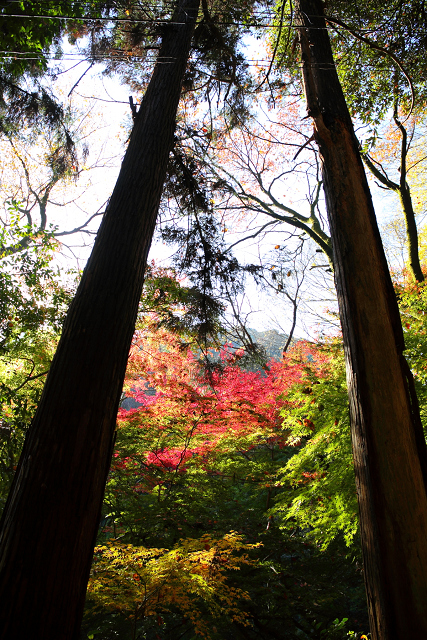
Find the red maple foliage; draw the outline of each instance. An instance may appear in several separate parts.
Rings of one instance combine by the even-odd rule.
[[[281,361],[271,360],[264,371],[246,371],[239,367],[238,362],[243,352],[226,344],[220,352],[216,367],[206,374],[197,357],[177,336],[163,329],[153,334],[141,332],[136,335],[130,356],[125,386],[125,393],[141,405],[130,410],[120,409],[118,417],[118,427],[131,424],[152,433],[151,444],[145,454],[145,464],[177,472],[184,472],[190,460],[205,467],[211,466],[217,454],[236,447],[236,439],[240,449],[249,450],[263,443],[275,444],[281,447],[286,443],[288,432],[282,429],[281,411],[287,404],[286,393],[289,388],[303,379],[307,365],[320,371],[325,364],[325,356],[309,343],[300,341]],[[116,468],[131,465],[130,459],[119,456],[113,461]]]

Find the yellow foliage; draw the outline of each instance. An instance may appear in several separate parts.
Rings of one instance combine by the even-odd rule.
[[[419,251],[420,261],[422,265],[427,265],[427,225],[424,225],[419,232],[418,238],[419,242]]]
[[[228,585],[226,572],[240,569],[241,564],[255,564],[244,552],[261,545],[244,543],[241,536],[232,531],[218,540],[207,534],[198,539],[183,539],[171,550],[139,547],[114,541],[106,545],[96,547],[94,560],[88,588],[88,594],[95,607],[119,612],[136,622],[141,622],[149,616],[160,616],[172,608],[177,609],[192,623],[197,634],[207,639],[211,637],[206,615],[206,609],[212,617],[226,616],[239,624],[247,624],[246,615],[239,607],[240,600],[250,600],[248,593]]]
[[[426,199],[425,176],[427,168],[427,156],[425,152],[427,136],[427,114],[425,110],[417,110],[407,120],[403,113],[399,114],[407,133],[406,177],[410,187],[413,207],[416,215],[426,215]],[[387,174],[391,180],[398,184],[400,179],[400,169],[402,149],[402,135],[392,118],[388,125],[381,130],[381,136],[375,141],[375,146],[370,152],[371,156]]]

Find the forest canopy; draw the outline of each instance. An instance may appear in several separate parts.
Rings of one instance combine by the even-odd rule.
[[[0,119],[1,175],[0,186],[0,482],[2,579],[10,612],[0,628],[0,639],[33,632],[43,638],[163,640],[289,639],[422,640],[427,621],[422,604],[423,571],[414,569],[412,552],[423,567],[427,490],[426,283],[425,171],[426,167],[426,16],[423,2],[270,2],[186,0],[154,2],[1,2]],[[399,556],[384,532],[395,526],[396,540],[409,540],[411,527],[402,506],[420,515],[415,545]],[[34,597],[27,586],[34,575],[39,580]]]

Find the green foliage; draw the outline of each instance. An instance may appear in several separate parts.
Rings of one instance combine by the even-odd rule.
[[[84,3],[71,1],[67,2],[51,2],[19,0],[12,2],[4,1],[0,2],[0,8],[2,23],[2,28],[0,34],[0,48],[2,53],[10,52],[9,56],[2,55],[0,68],[7,77],[19,78],[28,73],[35,74],[45,72],[47,68],[47,57],[50,47],[54,44],[58,45],[63,32],[77,27],[80,19],[95,18],[100,15],[99,11],[102,6],[97,2],[90,2]],[[75,18],[75,22],[58,20],[59,15],[68,18]]]
[[[427,345],[427,282],[419,283],[403,281],[395,286],[399,300],[406,347],[405,354],[413,374],[417,394],[420,407],[420,413],[426,435],[427,433],[427,367],[426,363]]]
[[[238,370],[235,356],[227,351],[221,356],[229,359],[215,372],[208,386],[197,370],[197,361],[188,350],[188,345],[164,334],[153,342],[140,335],[131,356],[126,389],[141,406],[120,413],[114,457],[107,486],[99,538],[100,547],[127,549],[126,554],[142,553],[151,562],[153,552],[161,563],[182,548],[184,541],[200,545],[203,539],[222,540],[233,529],[244,544],[257,545],[247,551],[251,564],[242,564],[237,572],[224,565],[225,585],[250,596],[234,601],[247,626],[223,612],[218,618],[212,613],[208,591],[194,592],[194,616],[203,611],[203,619],[208,621],[210,637],[216,640],[276,638],[346,638],[348,628],[366,629],[363,581],[358,561],[350,558],[338,527],[325,552],[312,540],[304,527],[282,527],[282,513],[270,509],[285,491],[292,492],[289,481],[279,483],[276,478],[299,454],[299,446],[283,444],[290,434],[289,426],[280,427],[279,409],[285,405],[288,416],[297,403],[292,394],[300,393],[292,387],[301,370],[305,371],[304,388],[329,374],[333,368],[326,354],[305,346],[297,349],[285,364],[269,362],[269,372],[257,373]],[[84,626],[86,635],[105,639],[136,634],[146,638],[175,638],[178,630],[184,640],[191,640],[197,633],[196,623],[179,606],[179,595],[173,606],[162,608],[165,600],[156,601],[152,614],[135,622],[135,612],[143,600],[133,592],[141,586],[130,583],[134,561],[118,559],[121,568],[116,570],[104,557],[105,576],[100,575],[95,561],[96,596],[90,590]],[[286,390],[290,398],[280,397],[280,391]],[[125,598],[126,611],[118,606]],[[155,620],[160,611],[161,623]],[[267,391],[276,388],[275,395]]]
[[[140,309],[145,318],[144,322],[147,323],[147,315],[150,313],[156,327],[164,327],[190,339],[197,340],[201,339],[206,343],[211,343],[222,331],[221,316],[224,311],[224,305],[208,292],[203,292],[196,286],[188,286],[178,280],[175,270],[158,268],[153,264],[147,265],[146,276],[141,302]]]
[[[173,341],[147,361],[146,356],[135,360],[129,373],[128,389],[150,382],[164,395],[145,395],[145,407],[122,413],[117,437],[116,452],[107,488],[99,544],[143,546],[147,554],[163,545],[166,558],[187,540],[197,545],[207,536],[218,541],[234,528],[245,544],[263,544],[247,551],[252,564],[241,566],[239,572],[224,572],[228,586],[246,592],[250,599],[236,602],[249,625],[245,627],[223,616],[208,626],[212,639],[309,638],[336,640],[368,638],[361,634],[367,627],[359,546],[357,508],[352,457],[344,361],[341,342],[337,339],[316,347],[296,347],[287,357],[287,366],[296,366],[302,375],[282,384],[282,394],[272,399],[283,420],[279,430],[267,436],[258,425],[245,430],[250,420],[245,401],[233,406],[234,377],[226,383],[231,407],[210,408],[208,395],[197,397],[196,386],[200,383],[189,359],[188,345],[172,347]],[[426,285],[403,282],[396,285],[404,325],[407,358],[414,374],[423,420],[426,424]],[[185,640],[195,637],[195,623],[172,608],[161,613],[161,623],[141,623],[146,638],[155,638],[158,631],[171,640],[177,627]],[[86,620],[87,634],[99,631],[101,638],[113,638],[118,629],[131,629],[131,621],[118,614],[114,619],[100,605],[94,615],[90,599]],[[202,442],[196,438],[201,412],[210,425],[225,408],[228,412],[228,427],[215,447],[206,446],[208,436],[206,430],[204,454],[200,455]],[[252,372],[237,372],[236,360],[229,360],[219,375],[227,376],[232,367],[249,390]],[[195,608],[210,617],[209,604],[200,593]],[[179,371],[174,353],[187,365]],[[215,393],[221,398],[221,376]]]
[[[348,105],[353,115],[372,125],[378,125],[397,101],[407,111],[414,99],[418,108],[422,107],[427,100],[425,55],[426,43],[426,15],[423,2],[416,0],[405,2],[396,1],[388,3],[365,1],[332,0],[327,3],[325,14],[338,73]],[[300,84],[298,63],[299,51],[295,30],[289,27],[291,20],[291,10],[288,5],[283,13],[283,3],[277,3],[275,22],[271,35],[273,47],[279,37],[276,60],[280,69],[288,72],[293,83]],[[282,28],[278,27],[283,20]]]
[[[351,545],[358,528],[358,514],[353,465],[344,360],[340,342],[332,342],[322,347],[329,360],[326,370],[320,371],[307,362],[305,379],[294,387],[286,396],[289,404],[282,412],[285,427],[291,431],[290,441],[298,446],[299,452],[292,457],[279,476],[284,488],[273,511],[282,515],[282,526],[292,529],[296,526],[303,528],[308,538],[325,548],[342,533],[347,544]]]
[[[0,282],[0,401],[2,418],[0,424],[0,505],[2,509],[15,470],[28,426],[36,408],[50,363],[53,356],[66,310],[71,298],[71,290],[60,284],[58,270],[53,265],[53,254],[56,244],[49,233],[33,237],[34,243],[17,253],[4,255],[1,261]],[[32,238],[32,229],[20,227],[18,218],[12,216],[10,227],[4,227],[1,239],[2,243],[18,243],[23,236]]]
[[[213,0],[202,5],[192,44],[192,51],[184,78],[183,87],[185,94],[191,91],[194,104],[205,99],[212,103],[213,96],[219,97],[223,94],[223,110],[238,122],[237,116],[244,117],[247,113],[245,90],[250,80],[244,55],[238,49],[242,38],[249,30],[248,23],[252,21],[258,4],[247,0],[231,3],[220,2]],[[105,66],[104,73],[119,75],[135,92],[142,94],[146,88],[151,70],[151,52],[156,49],[175,8],[175,4],[162,2],[156,3],[123,2],[115,3],[111,23],[97,24],[89,33],[90,43],[87,49],[88,55],[104,62]]]
[[[290,441],[298,445],[299,452],[293,456],[279,474],[279,480],[283,488],[271,512],[280,517],[280,525],[291,532],[296,527],[304,531],[304,535],[324,549],[342,534],[353,555],[358,555],[358,512],[354,478],[344,360],[341,344],[337,341],[323,346],[323,350],[329,359],[329,364],[323,372],[317,371],[315,366],[307,363],[305,380],[294,385],[286,397],[290,404],[282,411],[285,427],[291,431]],[[405,355],[413,373],[424,430],[427,426],[427,368],[425,362],[427,350],[427,289],[425,283],[417,283],[403,278],[396,286],[405,336]]]
[[[1,230],[0,239],[1,278],[0,297],[0,349],[9,350],[12,336],[18,336],[24,331],[32,330],[39,327],[46,321],[56,332],[62,324],[64,307],[70,296],[68,292],[56,282],[60,272],[52,266],[53,253],[57,245],[52,232],[39,232],[37,227],[21,224],[18,203],[11,201],[9,205],[10,220]]]
[[[338,72],[350,109],[365,122],[377,124],[386,114],[387,110],[394,107],[396,98],[407,110],[412,103],[412,93],[407,76],[411,78],[415,101],[418,107],[424,105],[427,98],[425,81],[426,77],[425,52],[427,42],[425,35],[427,20],[423,2],[412,0],[408,2],[395,1],[386,4],[375,1],[350,2],[343,0],[334,0],[328,4],[326,14],[341,21],[361,38],[356,37],[344,27],[332,21],[332,44],[338,63]]]
[[[59,59],[62,54],[60,43],[63,36],[66,32],[74,34],[73,38],[82,36],[87,32],[88,24],[102,15],[107,15],[111,4],[95,1],[82,2],[76,1],[51,2],[39,1],[18,0],[0,2],[1,25],[0,42],[0,132],[6,132],[10,135],[18,133],[24,122],[31,126],[45,126],[49,129],[64,131],[64,112],[63,107],[45,83],[45,76],[55,76],[49,68],[49,60],[52,53]],[[64,16],[64,21],[58,18]]]

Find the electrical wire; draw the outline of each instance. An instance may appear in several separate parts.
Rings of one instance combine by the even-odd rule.
[[[86,20],[101,23],[137,24],[161,25],[165,24],[172,25],[182,25],[186,23],[173,21],[167,18],[163,19],[155,18],[151,19],[129,18],[121,18],[113,16],[109,17],[71,16],[59,16],[40,14],[8,14],[4,13],[2,17],[21,19],[42,19],[77,22],[76,21]],[[270,28],[279,27],[278,23],[261,23],[251,22],[249,18],[248,21],[243,22],[235,21],[219,21],[214,24],[221,26],[240,26],[248,28]],[[299,26],[292,23],[292,29],[319,30],[328,30],[328,27],[315,27]],[[355,30],[361,33],[372,33],[373,29],[361,29],[355,26]],[[377,27],[376,31],[380,30]]]

